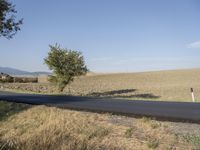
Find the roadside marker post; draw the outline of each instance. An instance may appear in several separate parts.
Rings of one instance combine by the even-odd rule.
[[[195,100],[193,88],[191,88],[191,91],[192,101],[195,102]]]

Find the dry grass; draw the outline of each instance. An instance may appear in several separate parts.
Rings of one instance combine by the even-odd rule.
[[[25,150],[38,149],[47,150],[51,149],[70,150],[101,150],[109,149],[124,150],[128,150],[165,149],[189,150],[194,148],[192,143],[186,142],[181,134],[175,134],[173,131],[173,127],[170,122],[162,122],[149,119],[146,118],[138,119],[107,114],[101,114],[85,112],[81,112],[43,106],[29,106],[28,109],[22,109],[21,112],[17,111],[10,116],[0,122],[0,149],[21,149]],[[14,111],[15,108],[13,103],[12,106],[9,106],[10,111]],[[11,103],[2,102],[1,105],[11,105]],[[23,104],[17,104],[22,106],[24,108]]]
[[[191,101],[190,87],[193,87],[194,89],[196,100],[200,102],[200,69],[193,69],[189,70],[164,71],[153,72],[137,73],[106,74],[99,74],[90,75],[78,78],[69,86],[66,87],[64,93],[74,95],[81,95],[105,97],[111,97],[131,99],[138,99],[136,100],[145,99],[149,100],[184,101]],[[31,91],[43,93],[56,93],[56,88],[49,84],[9,84],[4,86],[8,88],[21,89],[27,91]]]

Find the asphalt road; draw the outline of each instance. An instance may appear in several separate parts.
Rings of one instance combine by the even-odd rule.
[[[184,102],[164,102],[152,101],[130,100],[125,100],[105,98],[84,97],[70,96],[43,95],[27,94],[22,94],[7,92],[0,92],[0,100],[3,100],[13,102],[24,103],[38,105],[44,105],[53,106],[61,108],[66,108],[78,110],[82,110],[96,112],[107,112],[115,114],[119,114],[131,116],[146,116],[164,120],[183,121],[197,122],[200,123],[200,103]]]

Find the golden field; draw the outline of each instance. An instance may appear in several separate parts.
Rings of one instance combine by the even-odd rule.
[[[136,73],[126,73],[104,74],[95,74],[84,76],[77,78],[68,86],[64,89],[64,94],[77,95],[88,96],[107,97],[137,100],[142,100],[140,99],[149,100],[174,101],[192,101],[191,97],[190,88],[194,88],[194,92],[196,101],[200,101],[200,69],[189,69],[185,70],[163,71],[152,72]],[[8,84],[1,85],[7,89],[11,89],[25,91],[30,91],[38,93],[57,93],[56,87],[54,85],[46,83],[42,84],[34,83],[27,83],[23,84],[17,83],[12,83]]]
[[[200,69],[192,69],[190,70],[185,70],[163,71],[154,72],[134,73],[108,74],[90,76],[82,77],[76,80],[72,83],[70,87],[72,94],[76,95],[77,94],[100,96],[105,96],[125,98],[134,99],[152,99],[156,100],[177,101],[191,101],[191,97],[190,88],[194,88],[195,96],[198,102],[200,99]]]
[[[200,148],[200,124],[164,122],[158,121],[148,118],[143,118],[137,119],[129,117],[118,116],[109,114],[101,114],[77,111],[44,106],[35,106],[23,104],[19,104],[4,102],[0,101],[0,149],[5,150],[9,149],[13,150],[17,149],[22,150],[33,150],[37,149],[46,150],[110,150],[146,150],[150,149],[169,150],[191,150]]]

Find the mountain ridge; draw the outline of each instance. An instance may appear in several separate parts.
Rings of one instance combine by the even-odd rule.
[[[18,69],[9,67],[1,67],[0,65],[0,72],[8,74],[12,76],[38,76],[45,75],[49,75],[52,73],[48,72],[42,71],[31,72]]]

